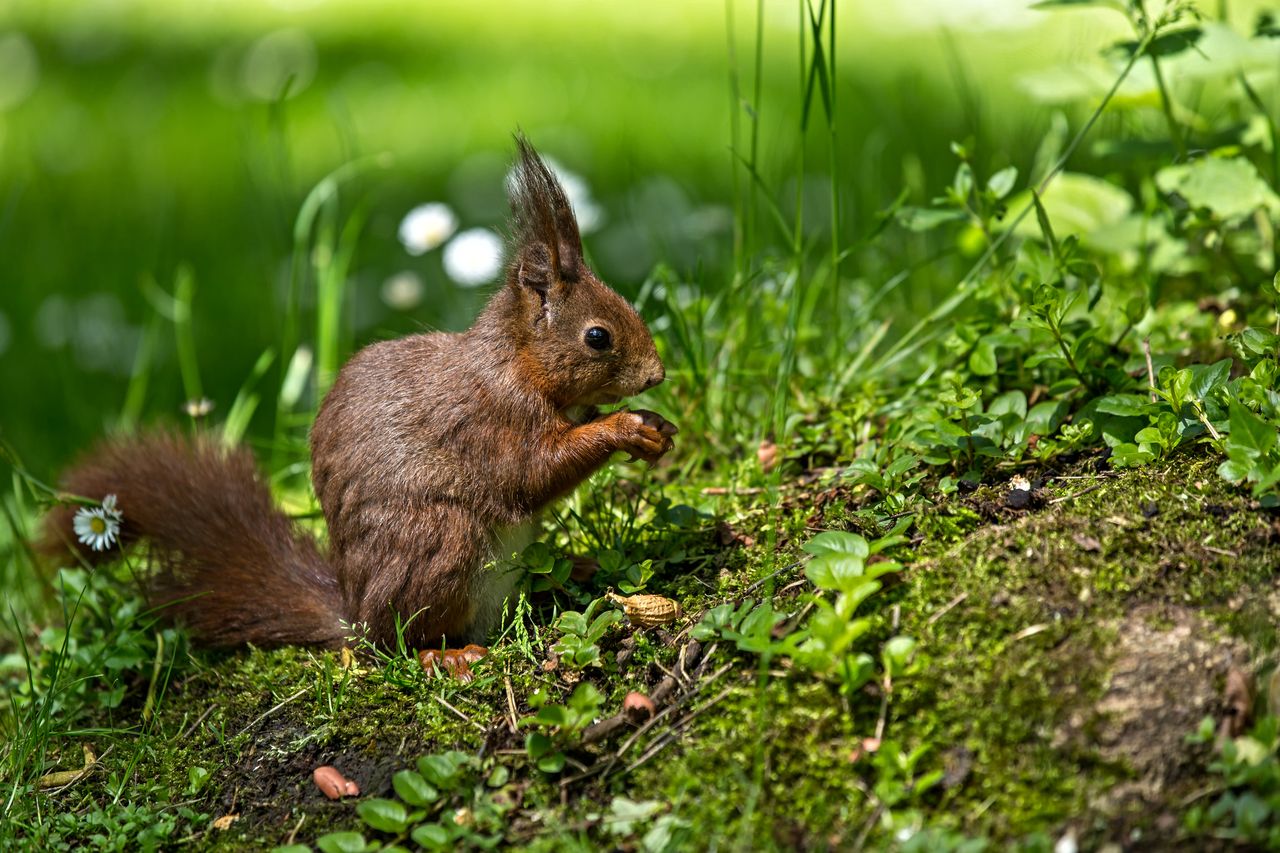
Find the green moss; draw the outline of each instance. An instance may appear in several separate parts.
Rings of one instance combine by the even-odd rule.
[[[310,842],[328,830],[361,828],[352,802],[327,802],[310,783],[313,767],[330,762],[359,780],[367,795],[392,796],[390,776],[422,754],[457,748],[509,769],[512,782],[493,794],[518,802],[506,842],[535,849],[617,845],[600,820],[616,797],[660,801],[702,847],[776,849],[851,845],[864,836],[872,847],[891,846],[896,835],[928,825],[1009,842],[1093,813],[1101,797],[1136,771],[1092,747],[1090,710],[1106,690],[1122,620],[1136,613],[1153,629],[1171,628],[1177,620],[1159,605],[1186,608],[1261,651],[1275,646],[1267,603],[1252,591],[1275,584],[1274,521],[1215,475],[1209,459],[1187,456],[1166,467],[1095,476],[1082,468],[1048,483],[1028,510],[1009,510],[999,483],[920,512],[896,558],[911,564],[879,597],[878,628],[865,640],[868,651],[895,632],[920,640],[914,671],[896,681],[888,698],[877,682],[846,698],[831,684],[719,643],[705,672],[718,675],[650,730],[632,738],[633,730],[569,754],[583,766],[617,757],[610,771],[568,785],[533,768],[523,754],[524,730],[510,731],[511,702],[517,718],[530,714],[529,697],[539,689],[561,702],[583,678],[605,694],[604,713],[613,713],[627,691],[652,685],[673,669],[682,638],[674,631],[617,629],[602,641],[603,666],[578,673],[541,666],[557,635],[546,613],[496,645],[471,684],[423,677],[415,660],[362,661],[345,671],[336,653],[297,649],[197,655],[179,664],[153,719],[132,733],[94,740],[99,752],[110,745],[109,770],[46,806],[83,815],[116,814],[119,792],[145,810],[193,809],[176,826],[201,845],[229,849],[282,843],[299,824],[296,839]],[[752,586],[794,561],[794,548],[822,525],[868,532],[869,515],[854,494],[834,490],[813,507],[751,512],[733,527],[755,545],[694,538],[682,553],[654,543],[674,555],[648,590],[681,598],[692,621],[702,607],[743,596],[786,591],[775,607],[797,611],[799,567]],[[113,719],[139,719],[145,683],[130,691]],[[210,829],[207,821],[231,813],[241,818],[224,832]],[[208,782],[193,788],[191,767],[208,771]],[[898,752],[917,755],[909,770],[894,764]],[[942,781],[920,793],[913,786],[937,773]],[[650,547],[642,529],[628,547]],[[873,754],[867,740],[880,732],[884,741]],[[1125,814],[1136,826],[1150,816]]]

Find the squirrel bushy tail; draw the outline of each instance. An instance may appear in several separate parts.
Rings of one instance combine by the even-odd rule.
[[[335,572],[313,543],[276,505],[248,449],[228,449],[209,437],[189,439],[164,432],[104,441],[65,473],[62,486],[68,493],[97,500],[114,493],[123,517],[121,536],[123,544],[141,540],[147,544],[156,571],[147,580],[147,598],[170,618],[186,626],[203,646],[302,644],[336,646],[344,642],[341,597]],[[118,552],[92,553],[76,542],[72,524],[75,508],[62,506],[46,517],[43,547],[49,553],[75,552],[90,560],[101,560]]]

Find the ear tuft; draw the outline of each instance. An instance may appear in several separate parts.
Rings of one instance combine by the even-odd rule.
[[[515,257],[521,279],[527,276],[529,281],[545,281],[548,287],[553,278],[574,279],[582,259],[580,233],[571,205],[563,188],[553,173],[521,133],[515,135],[517,158],[509,185]]]

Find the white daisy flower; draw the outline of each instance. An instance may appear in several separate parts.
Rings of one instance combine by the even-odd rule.
[[[422,300],[424,291],[423,279],[414,272],[409,270],[404,270],[395,274],[384,281],[381,287],[381,297],[384,303],[395,310],[408,311],[418,306]]]
[[[503,243],[500,237],[490,229],[474,228],[461,233],[446,246],[443,257],[444,270],[454,282],[465,287],[476,287],[490,282],[498,275],[502,265]]]
[[[435,202],[420,205],[409,211],[401,222],[398,233],[400,241],[408,253],[415,256],[420,256],[442,244],[457,231],[458,219],[451,208],[442,203]]]
[[[73,520],[73,527],[79,541],[96,551],[103,551],[115,543],[119,536],[120,526],[123,516],[118,507],[117,497],[113,494],[106,496],[99,507],[84,507],[77,511]]]

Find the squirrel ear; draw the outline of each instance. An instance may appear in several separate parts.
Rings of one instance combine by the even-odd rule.
[[[544,309],[548,300],[548,296],[554,293],[558,295],[570,286],[570,280],[564,276],[556,274],[551,249],[544,244],[536,243],[519,246],[514,259],[514,271],[513,282],[524,291],[535,293]]]
[[[573,282],[583,261],[579,228],[567,195],[554,174],[522,135],[516,134],[517,159],[509,181],[509,189],[513,223],[515,281],[539,292],[543,300],[556,284]]]

